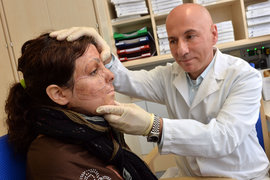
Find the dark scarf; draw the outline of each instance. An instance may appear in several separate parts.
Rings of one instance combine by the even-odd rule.
[[[114,131],[104,119],[103,117],[97,116],[86,116],[72,111],[59,108],[49,108],[48,107],[35,110],[32,114],[37,120],[35,124],[35,129],[37,133],[42,134],[56,138],[69,143],[81,145],[85,148],[92,154],[109,164],[116,166],[124,179],[129,180],[146,180],[157,179],[154,175],[149,169],[147,165],[137,156],[128,149],[124,141],[123,134],[118,132]]]

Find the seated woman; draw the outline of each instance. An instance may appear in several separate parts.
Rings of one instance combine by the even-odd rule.
[[[140,158],[130,151],[124,141],[123,134],[111,128],[106,121],[102,117],[97,115],[96,108],[102,105],[114,104],[114,89],[112,83],[114,76],[109,70],[105,68],[100,58],[100,54],[96,48],[94,40],[89,37],[83,37],[73,42],[62,41],[58,41],[47,34],[43,34],[35,39],[27,41],[22,47],[22,55],[18,61],[18,70],[23,74],[24,80],[19,83],[15,83],[11,88],[6,104],[8,131],[9,142],[13,145],[16,152],[27,154],[27,179],[131,179],[135,180],[146,179],[157,179]]]

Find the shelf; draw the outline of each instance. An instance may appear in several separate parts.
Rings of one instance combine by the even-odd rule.
[[[223,1],[219,1],[215,3],[214,3],[204,6],[208,9],[217,8],[218,7],[232,5],[237,2],[240,2],[236,0],[221,0]]]
[[[151,57],[135,60],[123,62],[123,65],[128,68],[130,69],[135,68],[147,66],[157,64],[163,63],[167,62],[171,60],[172,62],[173,58],[171,54],[167,54],[165,55],[153,56]]]
[[[254,38],[239,40],[232,42],[224,43],[216,45],[221,51],[229,51],[234,49],[238,49],[247,47],[264,43],[269,42],[270,42],[270,35],[266,35],[268,36],[263,36]],[[142,67],[152,65],[169,62],[169,61],[173,61],[173,58],[171,54],[165,54],[167,55],[154,56],[152,57],[135,60],[123,62],[123,65],[129,69]]]
[[[239,1],[235,0],[223,0],[218,2],[217,2],[207,5],[204,6],[208,9],[215,8],[222,6],[225,6],[232,5],[237,2]],[[164,13],[166,14],[154,14],[155,21],[156,20],[158,20],[165,19],[169,13]]]
[[[269,42],[270,42],[270,35],[265,35],[267,36],[263,36],[252,38],[247,39],[239,40],[232,42],[224,43],[216,45],[220,50],[225,51],[229,51],[235,49],[244,48],[246,47],[255,45],[264,43]]]
[[[164,14],[156,14],[154,15],[155,19],[156,20],[165,19],[167,17],[168,13]]]
[[[244,3],[248,5],[248,4],[252,4],[257,3],[265,2],[268,0],[244,0]]]
[[[117,28],[124,26],[131,25],[137,23],[135,24],[140,23],[150,21],[150,15],[145,15],[147,16],[143,16],[141,17],[135,18],[124,20],[113,22],[112,21],[112,26],[115,27],[119,27]]]

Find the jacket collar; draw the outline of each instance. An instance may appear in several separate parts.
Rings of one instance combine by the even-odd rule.
[[[226,71],[228,67],[228,62],[226,61],[225,60],[223,55],[218,48],[214,48],[216,49],[216,60],[214,66],[214,75],[217,80],[221,80],[225,79]]]

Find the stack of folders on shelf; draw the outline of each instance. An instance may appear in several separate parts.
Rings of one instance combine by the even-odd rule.
[[[260,3],[254,4],[247,6],[246,13],[248,28],[249,37],[256,37],[270,34],[270,0],[268,0],[268,1]]]
[[[218,0],[197,0],[197,3],[203,5],[203,6],[216,3]]]
[[[218,32],[218,40],[217,44],[228,42],[232,42],[235,41],[233,25],[232,26],[232,21],[223,21],[225,22],[216,23]]]
[[[157,28],[157,33],[159,44],[160,54],[168,54],[170,53],[170,49],[169,44],[168,37],[165,24],[161,25],[158,25]]]
[[[147,14],[148,12],[148,8],[147,8],[145,0],[112,0],[110,1],[114,4],[117,17],[117,18],[121,19],[122,18],[126,18],[130,17],[131,18],[135,16],[136,17],[137,17],[143,14]]]
[[[154,14],[166,14],[170,12],[173,8],[181,4],[183,4],[183,1],[181,0],[169,0],[171,1],[165,0],[151,0],[152,8]]]
[[[155,47],[153,38],[150,32],[148,32],[147,27],[142,28],[136,31],[125,33],[114,33],[115,44],[117,49],[117,54],[119,58],[120,61],[125,61],[138,59],[152,56],[156,54],[156,49]]]

